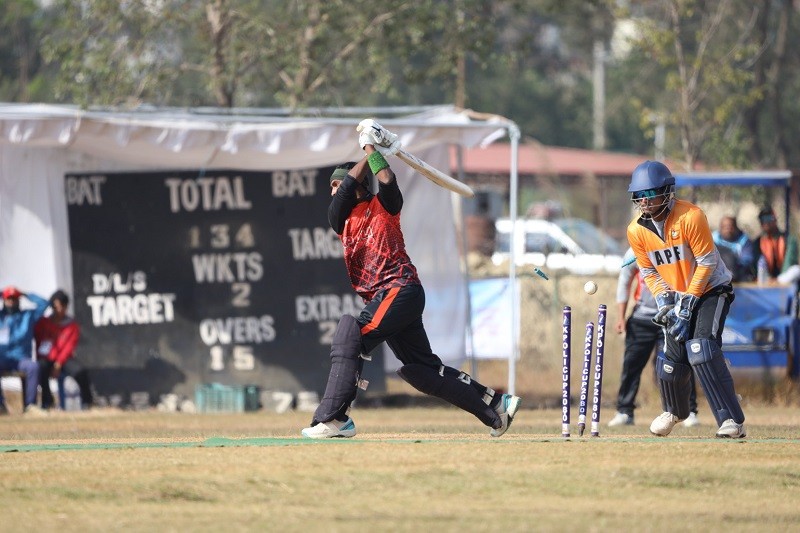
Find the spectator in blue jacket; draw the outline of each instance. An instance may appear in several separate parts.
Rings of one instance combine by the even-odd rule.
[[[753,271],[754,257],[753,243],[746,234],[740,229],[734,216],[723,216],[719,223],[719,229],[711,234],[724,263],[732,273],[734,282],[745,281],[753,281],[756,273]]]
[[[30,293],[23,293],[13,286],[9,286],[2,291],[3,307],[0,311],[0,372],[17,371],[23,373],[25,378],[24,409],[26,413],[37,414],[44,412],[37,406],[38,380],[38,364],[32,357],[32,344],[35,324],[45,313],[49,305],[48,301],[40,296]],[[20,297],[25,297],[36,306],[32,309],[20,309]],[[8,414],[8,409],[0,386],[0,414]]]

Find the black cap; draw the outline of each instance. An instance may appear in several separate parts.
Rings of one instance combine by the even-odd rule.
[[[330,182],[337,180],[342,181],[347,175],[349,170],[355,166],[356,162],[347,162],[336,167],[330,177]]]
[[[51,296],[49,301],[51,306],[56,300],[60,302],[66,307],[69,303],[69,298],[65,291],[59,289],[54,292]]]

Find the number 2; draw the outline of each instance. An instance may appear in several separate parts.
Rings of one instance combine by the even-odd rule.
[[[249,298],[251,291],[251,286],[249,283],[241,282],[231,283],[231,288],[233,293],[233,297],[231,301],[231,304],[236,307],[247,307],[251,304]]]
[[[319,322],[319,327],[321,334],[319,340],[320,344],[325,345],[329,345],[332,343],[335,331],[336,332],[337,322],[332,320],[330,321],[323,321]]]

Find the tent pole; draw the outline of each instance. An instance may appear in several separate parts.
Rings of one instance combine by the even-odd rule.
[[[509,259],[509,278],[511,298],[511,315],[512,329],[511,350],[508,363],[508,394],[515,394],[516,386],[516,362],[519,355],[519,335],[520,329],[519,294],[516,288],[517,275],[516,270],[516,262],[514,241],[516,236],[518,179],[518,148],[520,132],[516,124],[512,122],[507,126],[511,144],[510,179],[510,201],[511,239]]]
[[[467,318],[465,326],[467,356],[470,366],[470,375],[478,380],[478,372],[475,354],[474,338],[472,328],[472,311],[470,291],[470,284],[471,280],[468,257],[468,242],[463,200],[459,196],[457,199],[459,210],[459,217],[462,247],[462,254],[461,258],[466,290],[466,300]],[[459,181],[465,182],[463,159],[463,146],[457,143],[456,150],[457,176]]]

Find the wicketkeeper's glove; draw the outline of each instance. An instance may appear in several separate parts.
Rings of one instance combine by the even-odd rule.
[[[651,319],[653,323],[662,327],[666,327],[668,325],[666,316],[675,306],[675,291],[665,291],[656,296],[655,298],[658,309],[658,311],[655,316]]]
[[[667,315],[668,327],[667,325],[668,332],[677,342],[685,342],[689,339],[691,318],[693,310],[700,298],[690,294],[681,294],[675,306]]]

